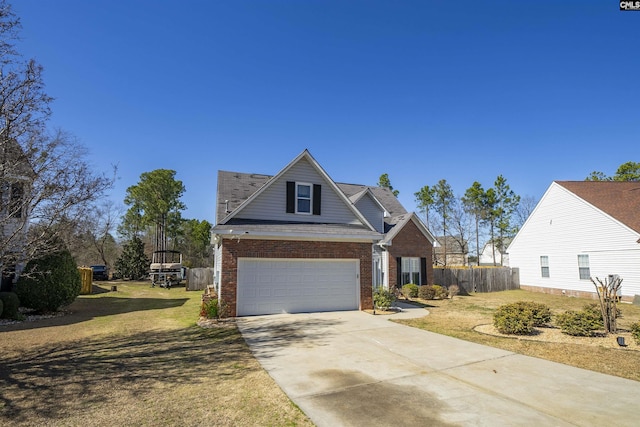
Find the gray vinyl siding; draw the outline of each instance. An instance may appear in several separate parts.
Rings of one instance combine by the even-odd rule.
[[[269,187],[240,212],[236,216],[235,218],[283,221],[346,224],[362,224],[356,216],[332,188],[307,160],[303,158],[288,170],[275,182],[271,183]],[[286,181],[302,182],[312,184],[318,184],[322,186],[321,205],[321,215],[310,215],[286,213]]]
[[[27,229],[28,227],[27,219],[23,218],[4,218],[0,221],[5,222],[2,225],[3,239],[7,239],[9,244],[6,250],[13,252],[21,252],[26,244]]]
[[[357,208],[369,222],[378,232],[383,233],[384,231],[384,212],[381,210],[379,205],[373,200],[371,198],[369,194],[367,194],[363,197],[355,204]]]
[[[622,294],[631,296],[640,293],[640,246],[637,242],[640,235],[556,183],[553,183],[508,249],[511,267],[518,267],[520,271],[520,282],[525,285],[580,291],[595,292],[595,288],[591,281],[579,279],[578,255],[589,255],[590,276],[603,279],[610,274],[617,274],[623,278],[622,287]],[[540,265],[540,256],[547,256],[549,265],[549,277],[542,277]]]

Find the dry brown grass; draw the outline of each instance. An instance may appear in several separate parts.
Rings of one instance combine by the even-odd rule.
[[[571,309],[579,310],[596,300],[564,297],[518,290],[491,293],[475,294],[468,296],[457,296],[452,300],[421,301],[426,304],[430,314],[423,318],[403,321],[399,322],[427,330],[527,355],[616,376],[640,381],[640,348],[632,339],[628,330],[632,323],[640,321],[640,307],[628,304],[619,304],[623,316],[618,319],[618,327],[629,346],[625,348],[619,347],[616,342],[616,335],[612,335],[595,338],[571,337],[561,333],[556,329],[540,329],[538,335],[531,337],[508,337],[495,334],[490,327],[480,325],[492,325],[494,309],[504,304],[519,301],[533,301],[547,304],[555,314]]]
[[[103,426],[126,425],[150,426],[163,425],[270,426],[309,426],[313,425],[299,409],[293,404],[255,360],[235,326],[207,329],[195,326],[199,309],[200,293],[174,289],[150,288],[148,283],[118,283],[118,293],[104,293],[81,297],[70,306],[71,314],[41,321],[0,327],[1,356],[0,375],[0,426]]]

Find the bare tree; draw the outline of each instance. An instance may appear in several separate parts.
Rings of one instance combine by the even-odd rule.
[[[118,247],[113,236],[118,222],[124,210],[122,206],[117,206],[111,199],[103,202],[97,207],[92,229],[89,233],[90,238],[96,251],[105,266],[113,266],[118,255]]]
[[[0,0],[0,116],[0,265],[3,269],[22,264],[31,259],[59,247],[61,234],[68,227],[87,215],[90,203],[100,197],[113,184],[113,178],[103,174],[95,174],[86,161],[86,149],[70,135],[61,131],[50,133],[46,129],[52,98],[45,93],[42,77],[42,67],[33,60],[23,61],[13,47],[21,23],[5,0]]]
[[[449,225],[451,233],[451,238],[459,247],[462,252],[465,266],[467,264],[469,249],[469,242],[471,239],[471,234],[470,230],[473,230],[473,219],[459,202],[453,205],[450,214],[450,218]]]
[[[89,215],[74,226],[69,228],[69,234],[63,237],[66,245],[78,263],[84,265],[104,264],[109,267],[113,267],[120,251],[120,247],[114,237],[116,225],[123,211],[123,207],[116,205],[112,200],[105,200],[93,205],[90,209]]]
[[[528,218],[535,208],[537,204],[537,200],[532,196],[523,196],[520,200],[518,205],[514,213],[515,215],[515,221],[514,226],[519,230],[521,229],[525,222]]]
[[[605,331],[608,333],[617,333],[617,325],[616,320],[618,316],[616,303],[623,278],[616,276],[602,280],[596,276],[595,281],[592,276],[591,280],[595,287],[597,294]]]
[[[22,151],[26,154],[21,158],[22,162],[31,166],[29,181],[19,203],[23,215],[14,233],[10,234],[5,233],[2,237],[4,243],[18,243],[17,239],[26,234],[26,238],[23,242],[22,254],[25,261],[58,248],[65,238],[75,232],[93,213],[92,203],[103,195],[105,191],[111,187],[114,178],[103,174],[97,176],[84,160],[85,149],[67,134],[59,132],[52,137],[44,135],[28,144]],[[28,234],[26,230],[30,224],[33,228]]]

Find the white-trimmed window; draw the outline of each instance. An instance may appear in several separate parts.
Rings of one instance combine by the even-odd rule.
[[[578,255],[579,278],[582,280],[590,280],[590,276],[589,255]]]
[[[312,204],[312,184],[304,183],[296,183],[296,213],[307,214],[311,214]]]
[[[550,277],[549,265],[549,261],[548,256],[540,256],[541,276],[541,277],[546,278]]]
[[[422,284],[420,277],[420,258],[416,257],[402,257],[401,267],[402,271],[401,278],[401,282],[400,286],[411,283],[419,285]]]

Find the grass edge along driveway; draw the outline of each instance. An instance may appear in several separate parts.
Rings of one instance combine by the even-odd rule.
[[[312,426],[311,421],[294,405],[257,362],[234,325],[221,328],[203,329],[195,325],[199,312],[201,292],[187,292],[182,288],[167,289],[152,288],[145,282],[119,282],[117,292],[107,292],[111,284],[93,288],[101,293],[80,297],[68,308],[70,315],[0,327],[0,426],[102,426],[125,425],[152,426],[162,425],[271,426]]]
[[[475,326],[492,324],[494,311],[501,305],[518,301],[532,301],[547,304],[554,315],[569,310],[581,310],[586,304],[595,303],[597,300],[553,295],[522,290],[488,293],[477,293],[466,296],[457,296],[452,299],[427,301],[423,301],[430,314],[423,318],[397,321],[403,324],[481,344],[602,373],[640,381],[640,352],[637,345],[631,345],[627,348],[616,346],[616,335],[610,335],[598,338],[574,337],[565,336],[564,342],[548,342],[528,340],[524,337],[501,337],[481,333],[475,330]],[[640,321],[640,306],[623,303],[618,305],[623,316],[618,319],[618,329],[627,331],[632,323]]]

